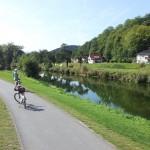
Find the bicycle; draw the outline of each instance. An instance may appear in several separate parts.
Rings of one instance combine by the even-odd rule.
[[[18,92],[14,94],[14,98],[16,101],[17,102],[20,104],[20,108],[23,103],[24,108],[26,109],[26,101],[25,92],[25,88],[20,85],[21,81],[20,83],[20,79],[18,82],[18,85],[15,86],[14,90]]]

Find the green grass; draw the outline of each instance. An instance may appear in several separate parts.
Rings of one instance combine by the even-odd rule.
[[[146,64],[128,63],[105,63],[87,64],[83,63],[80,68],[80,64],[78,63],[72,63],[68,66],[72,65],[73,66],[72,68],[70,67],[66,68],[66,65],[64,64],[60,67],[61,66],[57,65],[50,69],[51,72],[55,72],[60,73],[73,75],[90,76],[90,77],[95,76],[109,80],[116,80],[125,82],[142,83],[149,83],[150,81],[150,64]]]
[[[146,64],[134,63],[97,63],[91,64],[87,63],[83,63],[82,66],[86,66],[90,68],[93,67],[91,68],[98,69],[105,69],[103,70],[111,69],[115,70],[116,69],[124,69],[128,70],[132,69],[133,70],[137,70],[141,68],[145,69],[150,68],[150,64]],[[69,66],[72,65],[75,67],[80,67],[80,64],[78,63],[70,63]],[[64,64],[63,62],[62,67],[64,67],[65,69],[66,65],[65,62]]]
[[[21,148],[19,143],[18,136],[17,136],[13,122],[7,109],[5,104],[4,103],[0,97],[0,150],[20,150]]]
[[[149,143],[150,137],[150,121],[139,117],[135,117],[131,115],[126,115],[122,112],[118,110],[113,110],[109,108],[91,103],[92,102],[82,100],[72,95],[67,94],[61,89],[59,89],[54,86],[49,85],[45,85],[39,81],[34,79],[28,78],[22,75],[21,79],[24,86],[29,90],[33,92],[50,101],[56,105],[60,107],[69,113],[73,116],[80,120],[93,130],[98,134],[102,136],[107,140],[113,144],[119,149],[126,150],[148,150],[150,146],[150,141]],[[13,82],[13,79],[11,73],[12,72],[0,71],[0,78],[7,80],[9,77],[9,81]]]

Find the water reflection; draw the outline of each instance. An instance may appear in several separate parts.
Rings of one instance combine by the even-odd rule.
[[[148,85],[136,85],[127,83],[123,83],[108,81],[101,80],[96,78],[91,78],[71,77],[65,77],[67,76],[59,77],[61,76],[47,74],[46,76],[43,76],[42,80],[58,87],[63,88],[66,92],[79,96],[83,99],[88,99],[93,102],[101,105],[105,105],[110,107],[114,109],[121,109],[128,113],[150,119],[150,86]]]

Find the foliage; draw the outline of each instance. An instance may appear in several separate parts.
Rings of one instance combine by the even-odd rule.
[[[39,73],[38,63],[35,61],[31,59],[32,58],[26,55],[25,55],[21,57],[19,61],[20,67],[20,68],[23,72],[24,73],[29,77],[34,77],[34,78],[38,77]]]
[[[108,62],[132,62],[136,55],[138,53],[142,51],[147,50],[150,48],[150,14],[147,14],[143,17],[139,17],[141,16],[136,17],[133,19],[127,19],[124,23],[119,25],[115,28],[111,27],[111,26],[107,28],[100,34],[96,37],[82,45],[79,50],[76,52],[78,56],[78,51],[84,51],[84,53],[90,54],[95,52],[104,56],[105,60]]]
[[[63,43],[61,46],[61,53],[60,53],[62,57],[62,60],[65,61],[66,61],[66,67],[68,67],[68,63],[71,62],[71,58],[72,52],[68,49],[67,44]]]
[[[0,61],[1,69],[8,69],[8,70],[12,68],[12,70],[15,66],[16,68],[16,65],[20,56],[25,53],[22,51],[23,47],[23,46],[14,45],[14,43],[7,43],[9,44],[0,45]]]
[[[125,82],[144,83],[149,83],[150,81],[150,66],[149,64],[125,63],[110,63],[92,64],[83,64],[81,68],[78,63],[72,63],[74,64],[73,68],[67,68],[67,73],[71,75],[86,76],[94,77],[95,76],[109,80],[116,80]],[[50,71],[64,74],[66,69],[65,65],[60,66],[62,67],[57,66],[53,67]]]

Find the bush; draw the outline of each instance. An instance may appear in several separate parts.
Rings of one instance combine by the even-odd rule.
[[[84,65],[81,69],[81,74],[86,74],[88,72],[88,68],[85,66]]]
[[[39,74],[37,73],[39,73],[38,68],[38,64],[37,63],[32,61],[32,60],[29,61],[25,63],[23,68],[25,69],[23,70],[25,74],[29,77],[36,77],[34,78],[38,77]]]
[[[138,66],[141,68],[145,67],[147,65],[144,63],[142,63]]]
[[[148,81],[148,76],[146,75],[138,75],[137,78],[137,83],[147,83]]]
[[[39,75],[39,70],[38,63],[34,61],[29,57],[28,56],[24,56],[20,59],[19,64],[20,68],[23,72],[23,74],[24,72],[26,76],[31,77],[37,78]]]

